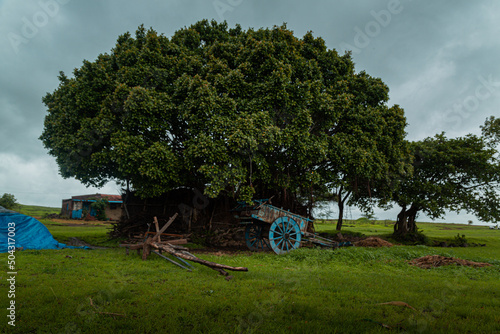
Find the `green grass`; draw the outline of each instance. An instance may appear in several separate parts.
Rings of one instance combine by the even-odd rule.
[[[68,226],[58,222],[54,222],[49,219],[39,219],[49,230],[55,239],[63,243],[67,242],[71,238],[75,237],[85,241],[90,244],[95,246],[110,247],[116,247],[120,240],[111,240],[108,235],[111,225],[106,223],[94,222],[91,224],[82,224],[79,226]]]
[[[60,214],[62,208],[50,207],[37,206],[29,205],[17,204],[17,207],[13,210],[29,216],[40,218],[38,217],[43,217],[49,214]]]
[[[144,262],[134,251],[127,257],[123,249],[90,250],[72,249],[16,252],[18,269],[16,299],[17,315],[15,332],[24,333],[276,333],[489,333],[500,332],[500,231],[474,226],[419,223],[419,227],[432,238],[451,239],[459,232],[475,242],[486,243],[487,247],[443,248],[420,246],[402,246],[374,249],[352,247],[335,250],[302,248],[281,257],[271,253],[244,253],[233,256],[199,255],[204,259],[235,266],[246,266],[250,271],[230,273],[235,277],[228,282],[211,269],[197,265],[193,272],[187,272],[153,255]],[[105,225],[72,227],[59,225],[43,220],[56,239],[61,241],[74,236],[91,243],[110,246],[117,242],[107,240]],[[491,263],[492,267],[476,268],[450,266],[426,270],[408,265],[407,261],[421,256],[435,254]],[[349,223],[345,230],[372,235],[387,235],[392,227],[376,224]],[[378,304],[390,301],[404,301],[416,309]],[[331,223],[316,226],[319,231],[331,232],[336,228]],[[0,284],[3,292],[7,286],[3,272]],[[1,260],[7,262],[7,254],[1,254]],[[380,323],[390,326],[392,330],[382,327]],[[5,319],[0,326],[7,326]],[[7,303],[3,295],[0,301]]]

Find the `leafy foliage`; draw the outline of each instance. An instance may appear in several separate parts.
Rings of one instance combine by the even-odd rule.
[[[109,204],[109,201],[105,198],[100,198],[102,199],[98,199],[91,203],[91,207],[96,213],[96,217],[98,220],[103,221],[107,219],[105,211]]]
[[[142,197],[155,196],[180,186],[196,187],[209,196],[228,195],[244,200],[278,194],[281,201],[299,200],[312,203],[311,193],[324,191],[324,185],[352,190],[362,185],[377,187],[393,173],[403,169],[402,161],[405,120],[403,110],[398,107],[387,108],[388,88],[380,79],[371,77],[364,72],[356,73],[349,52],[341,56],[334,50],[328,50],[323,40],[308,33],[300,40],[286,26],[244,31],[239,25],[229,30],[226,23],[220,24],[204,20],[176,32],[170,39],[139,26],[134,38],[128,33],[119,37],[116,45],[109,54],[101,54],[94,62],[84,61],[71,79],[60,73],[60,87],[42,99],[48,108],[44,130],[40,138],[51,155],[55,156],[63,177],[74,177],[87,185],[101,186],[112,179],[130,183]]]
[[[494,116],[490,116],[490,117],[486,119],[485,123],[482,127],[481,125],[482,134],[486,141],[487,141],[488,145],[494,148],[500,145],[500,118],[495,118]]]

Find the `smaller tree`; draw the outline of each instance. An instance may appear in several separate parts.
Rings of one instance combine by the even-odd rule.
[[[394,234],[400,236],[417,232],[416,219],[419,212],[423,212],[432,218],[439,218],[444,216],[446,210],[457,212],[464,211],[475,214],[478,218],[484,221],[497,221],[500,217],[500,196],[498,191],[500,183],[500,167],[498,154],[493,141],[497,132],[492,125],[496,124],[495,118],[486,121],[482,138],[471,134],[464,137],[449,139],[443,134],[417,142],[411,143],[411,149],[414,156],[413,166],[414,174],[402,180],[394,200],[401,208],[394,229]]]
[[[0,199],[0,206],[1,206],[7,209],[12,209],[16,208],[18,204],[16,199],[14,195],[12,194],[4,193]]]

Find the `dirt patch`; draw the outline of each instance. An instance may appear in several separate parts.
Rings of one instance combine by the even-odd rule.
[[[365,239],[360,241],[355,242],[354,245],[357,247],[391,247],[394,245],[393,244],[387,241],[377,237],[369,237]]]
[[[451,265],[456,265],[476,267],[480,267],[491,266],[491,264],[487,263],[483,263],[470,261],[451,257],[446,257],[438,255],[429,255],[409,261],[410,264],[417,266],[424,269],[428,269],[442,266]]]

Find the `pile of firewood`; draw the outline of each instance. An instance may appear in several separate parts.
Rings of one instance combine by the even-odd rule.
[[[222,229],[215,229],[208,240],[208,242],[211,246],[220,247],[240,247],[245,245],[245,227],[238,226],[236,227],[230,227]]]
[[[112,226],[111,230],[109,234],[111,238],[122,238],[120,237],[134,238],[149,231],[148,228],[150,224],[146,224],[145,222],[152,222],[154,217],[156,216],[145,213],[141,213],[133,216],[127,219],[123,218],[119,221],[111,224]],[[179,218],[178,220],[168,228],[171,233],[183,233],[182,222]],[[156,220],[160,222],[165,222],[169,220],[169,216],[158,216]]]
[[[156,216],[154,220],[156,231],[153,235],[148,236],[143,242],[135,243],[121,244],[120,247],[125,247],[128,255],[130,249],[135,250],[139,253],[142,249],[142,259],[146,260],[151,253],[155,254],[184,269],[191,270],[187,267],[193,267],[188,261],[196,262],[217,271],[228,278],[230,277],[226,271],[226,270],[239,271],[248,271],[248,269],[244,267],[234,267],[203,260],[188,252],[187,248],[177,245],[180,243],[186,243],[182,239],[163,241],[161,239],[162,235],[165,231],[175,219],[178,215],[177,213],[171,217],[167,223],[160,229]],[[163,251],[173,256],[176,260],[170,258],[162,254]],[[182,263],[177,262],[177,260]]]

